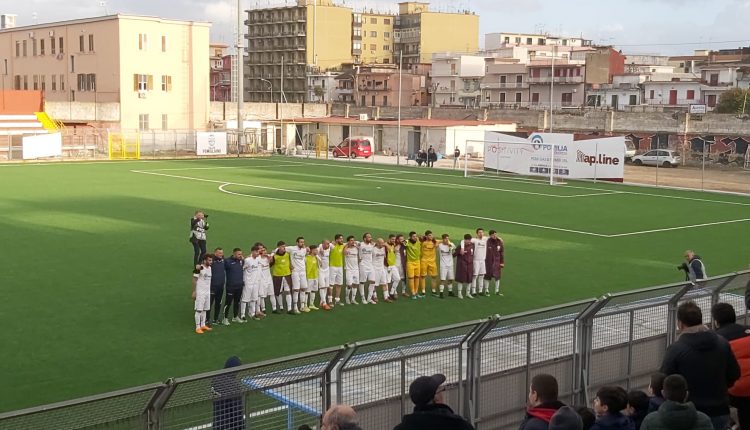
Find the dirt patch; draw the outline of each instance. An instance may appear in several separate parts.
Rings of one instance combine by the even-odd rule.
[[[661,168],[643,166],[625,165],[625,182],[630,183],[687,188],[699,190],[707,190],[744,193],[750,193],[750,170],[726,168],[726,170],[710,169],[703,170],[695,167]]]

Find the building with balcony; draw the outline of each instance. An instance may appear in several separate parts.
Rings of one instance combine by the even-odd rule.
[[[643,104],[654,105],[668,107],[688,107],[693,104],[702,104],[701,88],[702,84],[699,78],[695,78],[692,74],[677,74],[657,75],[651,75],[649,79],[642,83],[644,94]]]
[[[308,92],[308,71],[311,66],[324,70],[348,62],[352,55],[352,12],[350,8],[336,5],[330,0],[298,0],[295,6],[254,9],[246,11],[248,18],[245,22],[247,26],[248,52],[245,81],[245,101],[269,101],[268,84],[261,79],[271,82],[272,90],[271,94],[280,92],[283,86],[284,101],[293,102],[304,102]]]
[[[232,63],[231,56],[227,55],[227,45],[220,43],[211,43],[209,47],[210,81],[210,101],[231,101],[231,67]]]
[[[586,91],[586,106],[621,111],[633,106],[637,106],[643,103],[643,91],[641,85],[646,79],[646,75],[632,74],[624,74],[612,77],[614,82],[605,84],[592,84]]]
[[[495,58],[487,58],[485,65],[485,75],[481,82],[480,87],[482,91],[482,97],[481,106],[505,108],[515,108],[527,106],[529,101],[529,86],[526,65],[511,61]]]
[[[572,61],[563,59],[554,61],[550,60],[532,61],[528,66],[528,76],[530,100],[529,101],[531,106],[549,107],[551,102],[553,108],[582,106],[585,100],[584,95],[586,66]]]
[[[353,13],[352,28],[352,56],[355,63],[368,64],[388,64],[393,62],[394,34],[394,25],[395,17],[390,14],[370,12],[371,13],[357,13]]]
[[[169,20],[159,18],[118,14],[98,17],[25,26],[0,30],[0,58],[5,59],[4,73],[12,80],[9,86],[15,89],[41,91],[49,109],[53,105],[59,108],[47,112],[52,116],[67,123],[133,130],[205,128],[209,120],[210,66],[209,34],[210,24],[200,22]]]
[[[429,4],[421,2],[401,2],[399,6],[399,15],[395,17],[394,30],[394,59],[398,59],[399,53],[403,54],[403,64],[430,63],[434,53],[449,51],[465,53],[476,53],[479,48],[479,16],[469,11],[458,13],[433,12],[429,10]]]
[[[592,46],[592,41],[578,37],[574,37],[554,36],[547,33],[489,33],[485,34],[485,50],[491,51],[506,47],[519,46],[540,46],[553,45],[575,47],[583,47]]]
[[[338,101],[354,104],[360,106],[371,106],[394,107],[398,106],[400,100],[401,106],[417,106],[426,105],[428,100],[426,86],[427,76],[413,73],[409,70],[402,70],[400,76],[398,66],[394,64],[383,64],[363,66],[355,65],[335,78],[336,84],[335,94]]]
[[[481,56],[446,53],[433,54],[431,72],[433,95],[433,104],[440,106],[454,106],[477,107],[481,104],[482,98],[481,83],[485,76],[485,57]]]
[[[611,47],[602,47],[594,49],[595,51],[585,53],[585,63],[586,67],[585,80],[585,84],[612,84],[614,75],[621,75],[624,73],[625,59],[624,55]]]
[[[715,107],[718,103],[722,94],[726,91],[735,88],[739,86],[743,68],[747,68],[750,64],[733,63],[706,64],[699,66],[700,77],[703,84],[701,91],[703,100],[706,105],[711,108]]]
[[[340,72],[322,71],[311,70],[307,75],[308,85],[308,94],[306,100],[313,103],[329,103],[337,100],[336,88],[337,84],[336,78],[340,75]]]

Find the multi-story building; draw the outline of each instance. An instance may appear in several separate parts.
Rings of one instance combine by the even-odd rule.
[[[716,107],[721,96],[724,92],[738,86],[738,80],[742,65],[737,63],[730,63],[726,64],[708,64],[699,66],[700,76],[703,84],[701,88],[701,96],[704,103],[710,108]]]
[[[580,106],[584,104],[584,80],[587,67],[579,62],[564,59],[562,60],[544,60],[532,61],[528,66],[528,76],[530,99],[530,104],[534,106],[544,106],[549,107],[551,102],[553,108],[563,107]]]
[[[340,72],[324,71],[316,70],[312,70],[307,74],[308,86],[308,94],[306,100],[313,103],[328,103],[337,100],[336,88],[337,84],[336,78],[340,75]]]
[[[69,108],[50,113],[60,120],[96,124],[105,120],[97,116],[102,104],[119,109],[119,115],[108,114],[106,127],[142,130],[176,128],[189,129],[205,127],[208,121],[209,93],[209,24],[129,15],[112,15],[99,17],[26,26],[0,30],[0,58],[7,60],[7,75],[12,77],[13,89],[42,91],[46,102],[70,102]],[[74,103],[78,106],[85,104],[92,106],[93,117],[76,117]]]
[[[446,53],[433,54],[431,72],[433,95],[433,104],[440,106],[455,106],[476,107],[480,105],[482,97],[481,83],[485,75],[485,57],[481,56]]]
[[[424,83],[424,77],[403,71],[399,77],[398,65],[375,65],[360,67],[356,74],[357,83],[355,99],[360,106],[374,106],[393,107],[399,105],[399,87],[400,89],[400,101],[402,106],[417,106],[422,104],[422,90]]]
[[[528,105],[529,99],[529,89],[528,76],[526,65],[504,59],[494,58],[487,58],[485,70],[486,72],[481,84],[482,94],[482,99],[481,106],[498,107],[502,108],[511,107],[520,107]]]
[[[614,75],[622,75],[624,72],[625,56],[616,50],[610,47],[601,47],[585,54],[585,62],[586,68],[585,83],[590,85],[599,84],[612,84]]]
[[[227,45],[219,43],[211,43],[209,47],[210,51],[210,101],[231,101],[231,56],[227,55]]]
[[[308,81],[307,76],[311,66],[325,70],[349,61],[352,56],[352,24],[353,16],[350,8],[335,5],[331,0],[297,0],[297,4],[292,6],[247,10],[247,24],[248,56],[244,86],[246,94],[245,99],[251,101],[269,101],[268,84],[261,79],[271,81],[272,93],[283,90],[284,101],[293,102],[303,102],[308,92]]]
[[[698,104],[702,103],[701,94],[701,82],[699,78],[695,78],[692,74],[678,73],[661,75],[658,74],[652,75],[642,84],[644,91],[644,103],[650,105],[655,105],[667,107],[686,107],[693,104]]]
[[[490,51],[513,46],[537,46],[554,45],[576,47],[581,47],[592,46],[592,41],[578,37],[553,36],[546,33],[489,33],[485,34],[485,50]]]
[[[612,84],[600,84],[586,89],[586,105],[590,107],[599,107],[607,109],[620,110],[624,110],[631,106],[636,106],[642,104],[643,100],[643,91],[641,85],[646,79],[646,75],[634,74],[621,74],[623,75],[614,76]]]
[[[373,13],[355,13],[353,14],[352,27],[352,56],[355,63],[368,64],[390,64],[393,60],[394,26],[395,17],[391,14]]]
[[[395,41],[394,60],[402,53],[404,64],[427,63],[431,62],[433,54],[440,52],[451,52],[474,53],[478,52],[479,30],[479,16],[467,11],[460,13],[431,12],[428,3],[418,2],[401,2],[399,6],[399,15],[395,17],[394,32]]]

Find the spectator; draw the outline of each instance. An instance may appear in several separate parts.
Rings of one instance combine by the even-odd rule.
[[[402,418],[402,422],[393,429],[395,430],[474,430],[473,426],[466,421],[460,416],[455,414],[450,407],[445,404],[444,397],[445,388],[443,384],[446,379],[441,373],[431,376],[421,376],[414,380],[409,387],[409,395],[415,406],[412,414],[406,415]]]
[[[213,420],[212,429],[219,430],[245,430],[244,408],[243,391],[235,373],[224,373],[214,378],[212,382],[212,390],[214,395],[213,410]],[[241,362],[238,357],[234,356],[227,359],[224,368],[227,369],[240,366]]]
[[[727,341],[705,327],[702,323],[702,311],[693,301],[681,304],[677,311],[678,327],[681,333],[677,341],[668,347],[661,368],[661,372],[668,375],[679,374],[686,378],[687,384],[691,389],[690,398],[697,409],[709,416],[716,430],[725,430],[729,421],[729,407],[728,390],[740,376],[740,369],[736,359]]]
[[[688,395],[688,387],[686,379],[680,375],[671,375],[664,380],[663,393],[665,401],[657,412],[652,413],[647,416],[641,426],[641,430],[712,430],[714,427],[709,417],[701,412],[697,411],[693,403],[687,401]]]
[[[640,428],[642,422],[645,418],[647,416],[650,402],[648,395],[642,391],[634,390],[627,393],[627,406],[624,413],[633,421],[636,430]]]
[[[427,154],[424,150],[420,148],[417,153],[415,159],[415,160],[420,168],[423,163],[427,164]]]
[[[729,390],[731,405],[737,409],[738,419],[741,428],[750,429],[750,336],[747,328],[736,323],[736,316],[734,308],[728,303],[718,303],[712,307],[712,316],[717,334],[727,340],[740,366],[740,377]]]
[[[453,169],[456,169],[458,160],[459,160],[461,153],[460,149],[457,146],[454,150],[454,158]]]
[[[576,407],[576,411],[582,419],[583,425],[583,430],[590,430],[593,426],[595,424],[596,418],[595,412],[591,408],[585,407]]]
[[[432,145],[430,145],[427,152],[427,166],[430,167],[434,167],[435,160],[436,162],[437,160],[437,154],[435,150]]]
[[[636,430],[633,422],[621,412],[627,407],[627,392],[620,387],[606,386],[598,390],[594,403],[594,410],[597,418],[595,424],[590,428],[593,430]]]
[[[358,424],[357,414],[351,407],[344,405],[332,406],[323,416],[322,425],[321,430],[361,430]]]
[[[705,266],[700,257],[691,250],[686,250],[684,256],[686,263],[683,264],[682,269],[686,272],[687,280],[693,283],[700,280],[704,280],[708,278]]]
[[[190,225],[191,231],[189,240],[193,246],[194,250],[194,267],[198,266],[203,257],[207,253],[206,244],[206,232],[209,228],[207,221],[208,216],[202,211],[196,211],[194,216],[191,218]]]
[[[650,382],[648,389],[648,395],[650,396],[648,413],[654,412],[658,410],[658,409],[664,401],[664,398],[662,394],[663,383],[666,376],[662,373],[658,372],[651,375]]]
[[[533,377],[531,383],[528,398],[528,405],[525,418],[520,427],[520,430],[547,430],[552,416],[561,408],[565,405],[558,400],[558,385],[557,381],[553,376],[546,374],[540,374]]]
[[[583,430],[583,420],[575,410],[568,406],[563,406],[555,412],[550,421],[549,426],[549,430]]]

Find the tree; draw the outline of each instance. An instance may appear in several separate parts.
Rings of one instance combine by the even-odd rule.
[[[325,94],[325,90],[320,86],[315,86],[313,90],[315,96],[317,97],[320,102],[322,98]],[[326,101],[324,100],[322,100],[322,101]]]
[[[719,113],[735,114],[750,113],[750,89],[746,90],[735,88],[724,92],[721,96],[720,100],[716,108],[716,112]]]

